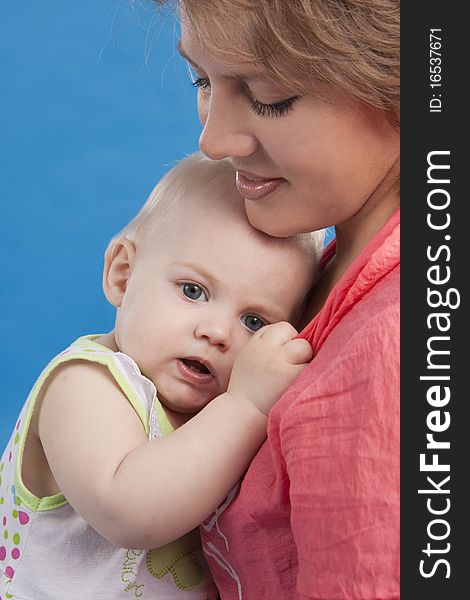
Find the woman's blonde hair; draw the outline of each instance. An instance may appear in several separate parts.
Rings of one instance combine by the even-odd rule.
[[[393,126],[399,129],[399,47],[399,0],[181,0],[197,39],[208,51],[229,64],[249,63],[258,65],[266,76],[294,94],[305,95],[317,80],[337,86],[345,93],[368,105],[384,110]],[[154,0],[161,5],[165,0]]]

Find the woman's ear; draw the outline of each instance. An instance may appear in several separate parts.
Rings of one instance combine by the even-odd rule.
[[[117,308],[121,306],[122,300],[126,291],[128,282],[132,271],[136,251],[135,244],[127,238],[123,237],[117,240],[112,240],[107,249],[105,254],[103,276],[103,289],[106,297],[111,304]]]

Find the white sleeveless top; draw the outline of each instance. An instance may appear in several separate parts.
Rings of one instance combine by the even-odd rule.
[[[25,441],[38,394],[47,377],[58,365],[70,360],[81,359],[105,365],[127,397],[138,415],[149,439],[159,438],[173,431],[158,400],[154,384],[141,374],[135,362],[124,353],[116,353],[93,341],[98,335],[82,337],[51,361],[42,373],[31,391],[18,419],[15,429],[0,461],[0,599],[13,598],[20,600],[127,600],[135,598],[158,600],[216,600],[217,593],[201,550],[199,535],[197,528],[174,542],[154,550],[122,549],[111,544],[86,523],[61,494],[49,497],[38,498],[25,487],[21,479],[22,461]]]

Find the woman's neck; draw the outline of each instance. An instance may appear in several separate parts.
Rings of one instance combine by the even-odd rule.
[[[399,166],[396,162],[371,196],[358,212],[345,222],[336,226],[336,250],[334,262],[334,268],[339,273],[338,280],[362,250],[387,222],[400,205],[398,181]]]
[[[356,214],[345,222],[335,227],[336,237],[336,249],[335,254],[325,267],[313,289],[300,324],[303,329],[321,309],[325,303],[332,289],[365,247],[387,222],[400,205],[398,182],[399,167],[398,162],[390,170],[372,195]]]

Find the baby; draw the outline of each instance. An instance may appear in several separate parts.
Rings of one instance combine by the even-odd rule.
[[[269,409],[311,359],[311,348],[287,321],[296,321],[316,270],[322,242],[321,234],[307,234],[290,239],[273,239],[249,226],[230,165],[194,155],[180,162],[161,180],[135,219],[110,243],[105,258],[103,286],[106,297],[117,309],[115,329],[107,334],[81,337],[49,363],[33,387],[0,464],[0,597],[51,600],[126,599],[130,598],[215,600],[217,593],[205,566],[196,527],[216,508],[242,475],[265,438]]]

